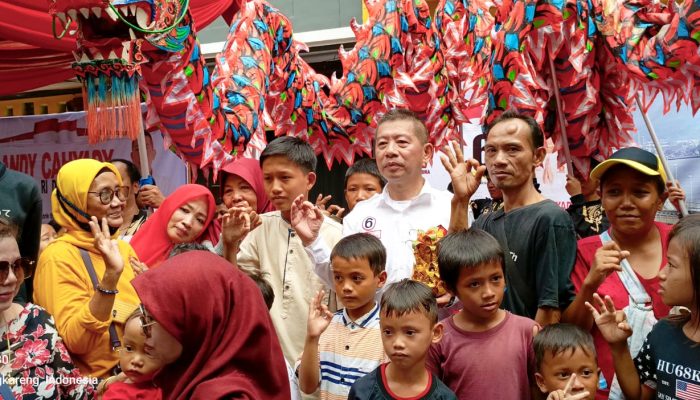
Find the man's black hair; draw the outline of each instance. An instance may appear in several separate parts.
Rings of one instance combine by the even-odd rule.
[[[535,119],[528,115],[518,113],[517,111],[511,109],[506,111],[501,114],[487,126],[486,133],[487,136],[494,126],[502,122],[513,119],[518,119],[523,121],[528,125],[530,132],[530,143],[533,147],[533,151],[536,150],[544,145],[544,135],[539,125]]]

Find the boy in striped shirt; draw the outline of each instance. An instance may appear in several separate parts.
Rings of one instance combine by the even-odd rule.
[[[298,369],[300,390],[304,393],[311,394],[320,388],[320,399],[346,399],[353,383],[358,379],[377,368],[386,358],[383,348],[379,323],[379,309],[375,299],[376,292],[383,286],[386,280],[385,264],[386,260],[386,251],[380,240],[369,234],[359,233],[342,238],[332,250],[330,258],[335,290],[345,308],[333,314],[328,309],[326,305],[322,303],[323,291],[319,292],[310,305],[305,345]]]

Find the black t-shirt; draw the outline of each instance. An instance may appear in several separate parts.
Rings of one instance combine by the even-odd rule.
[[[505,213],[503,209],[483,215],[474,222],[473,227],[485,230],[496,238],[503,248],[506,259],[506,289],[502,307],[514,314],[534,319],[538,308],[547,307],[565,309],[573,300],[575,293],[570,277],[575,262],[576,252],[576,238],[571,220],[566,212],[550,200],[544,200],[537,203],[515,209]]]
[[[567,210],[573,222],[575,231],[579,238],[583,238],[600,234],[608,229],[610,224],[604,211],[600,200],[586,202],[584,196],[580,194],[571,197],[571,204]]]
[[[387,364],[383,364],[372,372],[355,381],[349,393],[348,400],[394,400],[399,398],[394,395],[389,388],[385,380],[385,371]],[[429,400],[457,400],[456,395],[434,375],[431,373],[431,381],[425,393],[414,399]]]
[[[682,329],[682,323],[674,322],[664,319],[659,321],[648,335],[635,361],[642,384],[656,390],[656,399],[672,400],[679,399],[700,399],[700,343],[693,342],[685,335]]]

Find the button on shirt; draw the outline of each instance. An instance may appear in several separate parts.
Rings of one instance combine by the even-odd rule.
[[[360,232],[372,234],[379,238],[387,250],[387,259],[386,270],[388,278],[387,283],[395,282],[412,276],[415,262],[412,246],[419,232],[440,225],[448,229],[450,220],[452,193],[432,188],[426,180],[420,193],[415,198],[405,201],[397,201],[390,198],[387,187],[379,194],[358,203],[350,214],[343,219],[343,237]],[[333,285],[332,274],[330,268],[330,250],[320,238],[305,249],[316,262],[316,272],[327,285]]]
[[[250,232],[241,243],[237,261],[241,269],[257,268],[267,273],[266,279],[274,290],[275,300],[270,311],[272,321],[276,329],[285,358],[292,363],[302,351],[306,334],[306,324],[310,299],[322,288],[328,291],[335,286],[328,284],[325,288],[314,272],[314,264],[305,251],[302,242],[292,229],[288,222],[283,219],[279,211],[261,214],[262,224]],[[320,231],[326,246],[334,246],[340,238],[341,228],[339,224],[325,217]]]

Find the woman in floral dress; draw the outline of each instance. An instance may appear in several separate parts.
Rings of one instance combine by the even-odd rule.
[[[31,276],[33,262],[25,258],[21,258],[16,240],[17,228],[6,220],[0,218],[0,398],[21,400],[48,399],[87,399],[94,398],[94,387],[98,381],[82,377],[72,361],[70,356],[57,332],[53,319],[44,309],[28,302],[24,307],[11,301],[16,294],[23,280]]]

